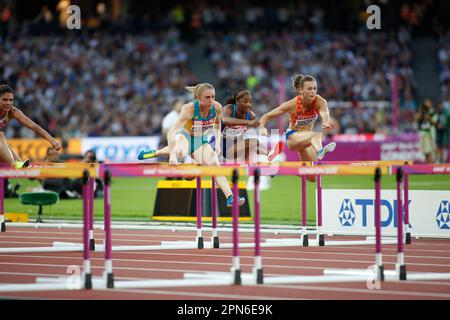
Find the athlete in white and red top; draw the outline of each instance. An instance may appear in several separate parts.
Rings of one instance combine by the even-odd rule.
[[[286,113],[290,115],[290,122],[289,127],[286,131],[286,140],[288,148],[299,152],[301,160],[306,161],[313,161],[322,160],[326,153],[333,151],[337,145],[334,141],[322,148],[322,132],[314,132],[312,130],[317,119],[320,116],[322,120],[322,129],[329,129],[332,127],[326,100],[317,94],[317,83],[313,76],[307,75],[296,75],[293,80],[293,85],[298,91],[299,95],[292,99],[283,103],[278,107],[263,115],[260,120],[261,126],[261,134],[267,135],[266,123],[272,119]],[[308,180],[314,181],[313,177],[308,177]],[[281,151],[281,145],[275,152]]]
[[[19,156],[11,146],[7,144],[5,133],[3,132],[10,120],[14,119],[19,123],[32,130],[37,135],[47,140],[57,152],[61,148],[61,144],[56,140],[45,130],[28,117],[18,108],[13,105],[14,97],[13,89],[9,86],[1,83],[0,88],[0,162],[7,162],[11,167],[18,168],[28,167],[30,160],[22,161]]]

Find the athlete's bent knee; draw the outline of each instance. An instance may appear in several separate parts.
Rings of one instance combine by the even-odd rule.
[[[182,149],[185,149],[179,146],[175,148],[175,154],[177,158],[181,158],[185,157],[187,153],[186,152],[186,151]]]

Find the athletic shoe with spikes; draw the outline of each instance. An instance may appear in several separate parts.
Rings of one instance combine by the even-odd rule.
[[[14,164],[14,168],[18,169],[23,168],[25,168],[29,166],[30,162],[29,158],[24,161],[15,161]]]
[[[157,157],[156,156],[156,151],[151,149],[141,149],[138,154],[138,160],[144,160]]]
[[[232,207],[233,201],[233,195],[231,195],[227,198],[226,205],[228,207]],[[240,207],[241,206],[244,205],[245,201],[245,198],[243,197],[239,197],[238,203]]]
[[[318,151],[317,154],[318,160],[322,160],[327,153],[334,151],[335,147],[336,147],[336,143],[335,142],[331,142]]]

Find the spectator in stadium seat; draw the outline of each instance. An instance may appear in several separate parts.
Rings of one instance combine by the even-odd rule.
[[[434,159],[435,143],[435,125],[436,121],[435,112],[433,108],[432,102],[430,99],[426,99],[423,104],[419,107],[419,111],[416,115],[416,119],[420,136],[420,142],[422,153],[424,154],[426,163],[433,163]]]
[[[436,121],[435,125],[436,129],[436,163],[444,163],[446,158],[447,148],[448,144],[449,126],[447,115],[444,111],[441,104],[437,104],[436,111]]]

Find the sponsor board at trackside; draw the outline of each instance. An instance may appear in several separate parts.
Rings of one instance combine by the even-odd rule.
[[[32,177],[36,177],[40,176],[41,172],[41,170],[37,169],[27,169],[23,170],[7,169],[0,169],[0,177],[19,178]]]
[[[342,234],[375,235],[374,218],[375,209],[374,204],[374,190],[332,189],[323,189],[322,198],[323,232],[330,234]],[[409,190],[409,225],[412,236],[431,237],[446,237],[450,238],[450,192],[447,190]],[[397,218],[397,197],[396,190],[381,190],[381,214],[382,236],[395,236],[397,232],[398,219]]]
[[[138,152],[141,148],[152,149],[158,149],[159,140],[160,140],[159,136],[154,136],[144,137],[138,136],[136,137],[109,137],[87,138],[83,138],[81,142],[82,151],[83,155],[87,150],[94,149],[98,160],[110,162],[138,162],[137,156]],[[153,160],[147,160],[148,162]]]

